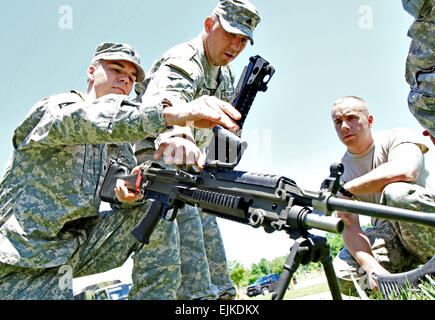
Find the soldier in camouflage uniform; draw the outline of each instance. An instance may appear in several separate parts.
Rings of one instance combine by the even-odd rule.
[[[132,147],[128,142],[158,135],[172,125],[184,125],[186,121],[199,120],[195,125],[210,126],[221,122],[230,127],[236,128],[235,123],[221,111],[238,112],[227,103],[214,99],[197,100],[183,106],[169,106],[166,101],[133,102],[128,97],[136,80],[141,81],[145,78],[137,52],[127,44],[103,43],[98,47],[88,71],[88,93],[84,94],[74,91],[45,98],[34,105],[27,117],[16,129],[13,136],[14,151],[9,161],[0,185],[0,299],[73,299],[72,278],[101,272],[121,266],[133,251],[138,250],[139,244],[130,233],[146,208],[145,203],[123,204],[111,210],[99,213],[100,199],[98,195],[110,159],[116,159],[130,166],[135,165]],[[192,149],[191,142],[182,140],[188,148]]]
[[[146,80],[135,87],[139,100],[162,95],[169,96],[172,101],[188,102],[200,96],[213,95],[226,101],[230,99],[234,90],[234,74],[230,64],[244,48],[249,40],[253,45],[253,32],[260,19],[257,10],[249,1],[227,0],[219,2],[211,16],[206,19],[203,32],[193,40],[174,47],[157,59],[146,76]],[[157,228],[168,230],[163,233],[166,238],[150,244],[154,252],[166,252],[159,255],[160,262],[156,262],[156,268],[151,268],[152,264],[141,264],[144,258],[141,253],[137,255],[138,263],[134,262],[134,268],[141,271],[134,274],[143,277],[144,282],[165,273],[167,283],[166,289],[179,299],[226,299],[235,297],[235,288],[230,278],[223,244],[215,217],[200,212],[194,207],[187,206],[182,210],[178,210],[177,223],[159,223]],[[198,146],[204,150],[211,141],[211,130],[181,131],[177,128],[165,135],[183,135],[196,142]],[[140,163],[153,160],[154,141],[146,139],[135,144],[135,155]],[[150,289],[137,294],[145,298],[155,298],[155,288],[144,286],[140,287]],[[149,257],[149,249],[142,254]],[[156,141],[157,145],[161,138]]]
[[[411,130],[400,128],[372,133],[373,116],[369,114],[367,105],[362,99],[355,97],[343,97],[336,101],[332,110],[332,117],[338,137],[348,148],[342,159],[345,170],[341,179],[345,190],[340,196],[354,198],[361,201],[426,212],[435,214],[435,195],[433,182],[429,178],[429,174],[424,164],[424,154],[429,150]],[[358,215],[340,212],[337,214],[345,220],[346,226],[343,236],[345,246],[334,260],[334,267],[342,293],[354,295],[356,292],[353,284],[355,280],[362,289],[372,289],[377,286],[373,279],[373,274],[394,273],[408,271],[420,264],[425,263],[435,254],[435,230],[430,227],[407,222],[372,219],[373,227],[362,231],[359,222]]]
[[[411,88],[408,98],[408,103],[410,111],[425,129],[424,134],[430,136],[433,143],[435,144],[435,0],[402,0],[403,8],[416,19],[412,25],[408,32],[408,36],[412,39],[406,65],[406,79]]]

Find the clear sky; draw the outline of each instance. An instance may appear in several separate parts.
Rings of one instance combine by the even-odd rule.
[[[323,1],[253,0],[260,13],[262,20],[254,34],[255,44],[246,48],[233,65],[238,79],[250,56],[259,54],[277,69],[266,93],[259,93],[245,123],[244,135],[249,143],[248,150],[237,169],[280,174],[293,179],[302,187],[316,190],[324,178],[328,177],[330,164],[339,160],[345,149],[336,137],[330,117],[330,109],[334,100],[344,95],[355,95],[365,99],[374,118],[374,131],[405,125],[420,135],[423,129],[408,111],[407,100],[409,89],[404,76],[406,59],[410,42],[406,32],[414,19],[402,9],[401,0],[345,0]],[[161,1],[137,0],[116,1],[112,0],[32,0],[15,0],[6,4],[0,12],[2,50],[0,56],[2,71],[0,79],[0,149],[0,167],[4,167],[12,150],[11,137],[16,126],[22,121],[33,104],[44,97],[74,89],[86,91],[86,71],[96,47],[101,41],[117,41],[131,43],[140,53],[145,71],[158,56],[174,45],[191,39],[201,32],[205,18],[215,7],[217,0]],[[263,257],[268,258],[287,254],[290,244],[285,234],[269,234],[236,223],[219,220],[229,260],[240,260],[247,266]],[[435,164],[432,145],[427,157],[427,163]]]

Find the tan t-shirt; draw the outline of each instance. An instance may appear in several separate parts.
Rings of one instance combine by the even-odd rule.
[[[417,145],[424,154],[430,149],[423,143],[415,133],[408,129],[404,128],[396,128],[389,130],[381,131],[373,134],[373,143],[364,153],[358,154],[352,154],[347,151],[341,160],[344,166],[344,173],[341,180],[344,183],[348,182],[365,174],[378,167],[382,164],[387,162],[394,156],[395,148],[404,143],[413,143]],[[413,183],[424,187],[429,187],[429,173],[426,168],[423,159],[423,163],[418,180]],[[381,193],[359,195],[355,198],[365,202],[376,203],[380,203]]]

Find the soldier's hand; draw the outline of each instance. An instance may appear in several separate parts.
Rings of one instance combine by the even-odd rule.
[[[157,160],[164,156],[165,163],[169,164],[180,165],[186,164],[188,166],[197,166],[201,170],[203,169],[205,162],[205,157],[197,146],[191,141],[181,137],[171,137],[161,143],[154,155],[154,159]]]
[[[380,275],[389,274],[391,273],[383,267],[378,263],[374,263],[374,264],[368,267],[367,266],[364,268],[368,276],[368,280],[370,284],[371,289],[376,292],[379,288],[377,283],[375,279],[376,275]]]
[[[116,186],[114,190],[117,198],[120,202],[134,202],[143,199],[144,195],[142,193],[138,192],[130,191],[125,184],[125,181],[121,179],[117,179]],[[135,167],[131,172],[131,174],[135,174],[139,172],[141,167],[139,166],[140,167]]]
[[[197,128],[211,128],[217,125],[221,125],[231,130],[238,130],[239,128],[233,119],[237,120],[241,118],[241,114],[230,104],[213,96],[203,96],[186,104],[180,104],[165,108],[163,112],[167,126],[179,125],[180,126],[192,125]]]

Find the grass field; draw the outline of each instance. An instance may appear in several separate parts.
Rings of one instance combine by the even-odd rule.
[[[314,295],[325,292],[329,292],[329,288],[327,283],[325,282],[326,283],[322,283],[311,286],[299,288],[291,290],[287,290],[287,291],[284,297],[284,300],[289,300],[303,297],[308,296]]]
[[[426,279],[415,288],[409,286],[404,289],[400,289],[398,294],[389,296],[388,298],[378,295],[380,294],[373,293],[362,299],[377,300],[435,300],[435,280],[431,276],[426,276]],[[327,300],[332,299],[330,293],[327,283],[323,281],[319,277],[318,281],[310,282],[309,280],[306,285],[295,286],[295,288],[291,290],[287,290],[284,296],[283,300],[291,300],[304,298],[308,300]],[[253,300],[271,300],[271,295],[264,296],[260,295],[252,298],[246,296],[242,299]],[[343,296],[342,296],[344,300],[348,300],[361,299],[356,297]]]

